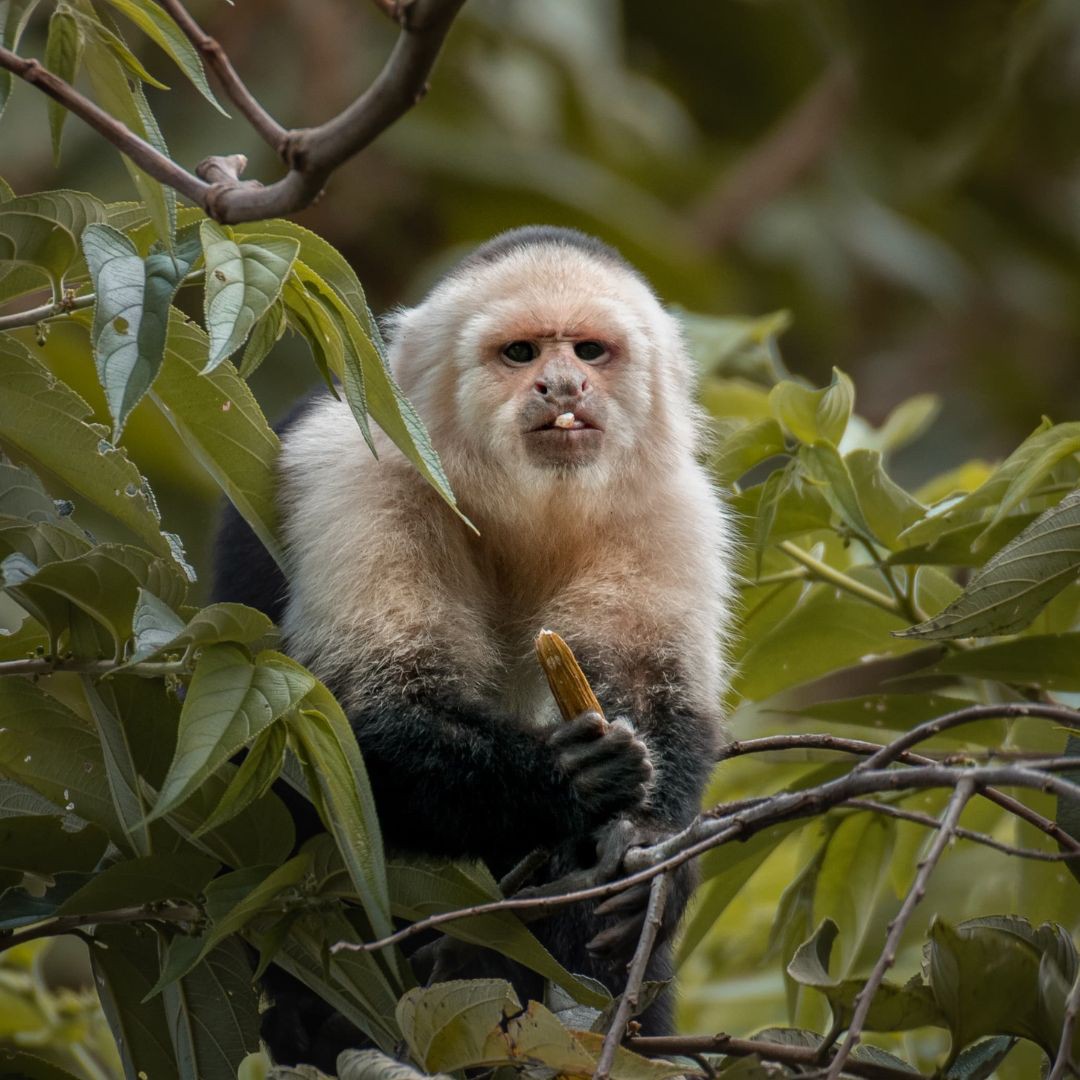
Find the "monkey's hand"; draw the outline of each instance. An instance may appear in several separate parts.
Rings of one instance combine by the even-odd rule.
[[[647,798],[654,771],[646,744],[627,721],[617,720],[610,724],[596,712],[587,711],[553,729],[549,737],[549,745],[555,756],[558,767],[571,785],[590,829],[607,822],[618,815],[642,807]]]
[[[598,925],[603,927],[587,944],[588,951],[598,958],[622,965],[630,960],[638,944],[644,925],[651,887],[651,880],[630,887],[598,905],[594,910]],[[621,819],[604,830],[599,842],[600,866],[609,870],[609,881],[627,874],[622,860],[632,847],[648,846],[669,835],[671,831],[636,825],[626,819]],[[671,871],[672,878],[657,940],[660,944],[674,932],[695,884],[695,869],[692,863],[686,863]]]

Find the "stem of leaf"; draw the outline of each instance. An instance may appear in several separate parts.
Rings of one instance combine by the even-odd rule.
[[[790,541],[780,541],[778,547],[807,570],[811,576],[828,583],[896,615],[905,616],[901,605],[896,599],[881,592],[820,561]]]

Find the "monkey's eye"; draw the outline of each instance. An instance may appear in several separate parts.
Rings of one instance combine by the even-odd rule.
[[[583,341],[575,344],[574,349],[575,355],[580,359],[587,361],[594,361],[603,358],[607,353],[607,349],[600,341]]]
[[[535,347],[530,341],[514,341],[503,348],[502,354],[506,359],[516,364],[526,364],[532,361],[537,354]]]

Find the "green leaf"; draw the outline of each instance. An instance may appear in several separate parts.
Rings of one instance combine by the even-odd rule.
[[[901,548],[891,553],[885,562],[895,565],[916,564],[921,565],[980,566],[985,558],[983,550],[998,550],[1011,540],[1032,522],[1038,515],[1032,512],[1011,515],[989,529],[985,529],[982,521],[952,529],[946,528],[934,538],[925,543]],[[977,548],[976,540],[983,536]]]
[[[162,82],[149,73],[138,58],[128,47],[121,37],[102,22],[88,4],[82,7],[69,10],[78,23],[85,39],[87,35],[92,35],[111,51],[113,55],[133,78],[160,90],[169,90],[168,85]],[[133,205],[138,205],[142,220],[149,221],[148,210],[142,202]],[[117,224],[110,219],[110,224]]]
[[[0,739],[0,774],[15,780],[36,792],[56,807],[74,813],[105,830],[115,843],[123,840],[124,834],[116,816],[106,778],[101,747],[97,737],[75,713],[32,681],[19,678],[2,678],[0,682],[0,727],[5,728],[5,736]]]
[[[0,1074],[16,1077],[20,1080],[80,1080],[75,1075],[39,1057],[11,1047],[0,1047]]]
[[[1058,795],[1055,819],[1057,824],[1076,840],[1080,842],[1080,799],[1072,799],[1064,795]],[[1080,785],[1080,735],[1070,734],[1066,740],[1065,755],[1078,758],[1078,766],[1076,770],[1061,774],[1067,780]],[[1064,863],[1070,872],[1080,881],[1080,860],[1071,860]]]
[[[39,0],[0,0],[0,45],[12,52],[16,51],[22,34],[28,20]],[[14,75],[4,68],[0,73],[0,115],[1,117],[11,93]]]
[[[388,887],[382,841],[375,805],[363,760],[347,718],[331,694],[319,683],[310,693],[300,713],[288,720],[290,743],[301,762],[313,801],[327,830],[334,838],[375,934],[383,936],[392,932]]]
[[[973,577],[959,597],[933,618],[901,632],[897,636],[935,640],[1017,633],[1027,627],[1051,599],[1080,576],[1080,491],[1074,491],[1063,498],[1059,504],[1041,515],[995,555]]]
[[[200,93],[227,119],[229,115],[218,103],[207,82],[201,59],[196,49],[171,16],[153,0],[106,0],[109,4],[131,20],[170,56]]]
[[[180,852],[172,854],[147,856],[118,862],[106,868],[64,902],[57,910],[58,915],[86,914],[142,905],[168,900],[194,901],[219,868],[217,863],[197,854]]]
[[[797,463],[791,462],[785,467],[772,472],[764,482],[758,504],[753,526],[753,547],[755,555],[755,575],[760,577],[763,559],[772,539],[772,532],[776,519],[780,502],[790,490],[794,481],[794,469]]]
[[[229,602],[214,604],[200,610],[185,624],[152,594],[141,591],[133,620],[136,638],[136,648],[129,663],[137,663],[167,652],[173,652],[227,642],[262,648],[273,647],[278,636],[273,623],[261,612],[241,604]]]
[[[970,676],[1053,691],[1080,691],[1080,668],[1076,661],[1080,651],[1080,632],[1030,636],[949,654],[932,667],[922,670],[919,675],[937,675],[941,674]]]
[[[182,1080],[235,1080],[239,1066],[247,1055],[259,1048],[259,1020],[257,992],[251,983],[251,968],[242,942],[231,938],[220,945],[179,982],[166,989],[162,997],[175,1049],[175,1057]]]
[[[806,942],[798,948],[787,968],[788,975],[798,983],[818,990],[827,998],[837,1023],[846,1025],[853,1015],[855,998],[863,988],[864,980],[856,978],[838,979],[829,974],[831,952],[838,933],[837,925],[830,919],[825,919]],[[930,1025],[941,1026],[944,1020],[928,988],[916,977],[903,986],[886,981],[879,985],[864,1026],[871,1031],[903,1031]]]
[[[502,898],[496,884],[484,868],[478,865],[412,859],[407,862],[390,861],[387,866],[392,911],[395,916],[415,921],[432,914],[473,906]],[[563,988],[574,1000],[602,1009],[610,1002],[610,995],[598,992],[577,979],[558,962],[512,912],[498,912],[445,924],[445,932],[458,939],[496,950],[502,955],[518,961]]]
[[[279,296],[299,250],[299,243],[295,240],[266,236],[258,236],[258,242],[237,243],[226,229],[208,219],[199,227],[206,265],[205,319],[210,338],[209,358],[203,374],[210,372],[231,355],[246,341],[254,325],[270,308]]]
[[[807,445],[823,442],[836,448],[844,433],[854,405],[854,387],[849,377],[834,366],[830,386],[814,392],[794,382],[786,380],[775,385],[769,395],[769,404],[774,416],[796,439]]]
[[[172,557],[176,551],[173,543],[161,531],[156,505],[144,479],[122,451],[105,441],[101,427],[88,422],[93,412],[88,404],[29,354],[25,347],[7,335],[0,339],[0,381],[5,391],[0,397],[0,443],[41,471],[53,474],[69,488],[104,510],[142,539],[155,553]]]
[[[279,296],[264,314],[256,322],[248,338],[238,369],[241,378],[248,379],[258,368],[282,336],[287,326],[284,305]]]
[[[50,17],[44,60],[47,69],[70,85],[74,84],[80,65],[83,40],[80,24],[69,10],[61,7],[56,9]],[[56,100],[49,98],[47,105],[53,149],[54,164],[59,166],[63,125],[68,115],[68,110]]]
[[[978,488],[955,503],[917,523],[903,535],[904,543],[911,546],[922,544],[937,537],[942,531],[980,521],[984,526],[974,542],[977,549],[986,545],[992,529],[1003,521],[1046,477],[1059,463],[1080,451],[1080,421],[1052,426],[1045,421]]]
[[[126,714],[119,702],[114,686],[103,683],[96,684],[89,676],[81,676],[83,690],[100,743],[105,771],[116,816],[124,832],[123,848],[139,856],[149,856],[152,851],[151,834],[145,819],[146,807],[140,784],[138,766],[125,721],[131,718],[131,713]]]
[[[123,1063],[125,1080],[136,1080],[140,1076],[170,1079],[177,1076],[177,1067],[167,1018],[161,1000],[143,1002],[144,996],[157,977],[158,951],[156,934],[131,926],[98,925],[93,938],[98,946],[89,950],[99,997]]]
[[[94,825],[86,825],[77,832],[68,831],[61,815],[41,816],[31,815],[20,817],[10,817],[0,820],[0,867],[47,876],[59,871],[88,872],[93,870],[105,852],[108,841],[106,833]]]
[[[987,1039],[964,1050],[945,1075],[945,1080],[985,1080],[994,1075],[995,1071],[1016,1045],[1016,1039],[1008,1036],[999,1036],[994,1038]]]
[[[208,341],[202,330],[172,310],[164,363],[150,395],[194,456],[200,462],[278,563],[283,559],[275,535],[275,465],[280,444],[250,390],[231,365],[225,362],[208,375],[199,375],[207,355]]]
[[[152,593],[140,586],[132,618],[134,646],[127,664],[137,663],[165,649],[184,629],[184,623],[171,608]]]
[[[204,647],[183,703],[175,755],[149,820],[155,820],[183,802],[212,773],[281,716],[293,709],[316,684],[315,677],[279,654],[267,651],[252,660],[244,649],[229,643]]]
[[[0,461],[0,515],[32,522],[64,523],[70,526],[66,519],[61,517],[57,505],[31,470]]]
[[[674,312],[682,323],[690,351],[702,372],[744,378],[770,386],[785,374],[775,340],[791,325],[791,313],[783,310],[757,317],[719,317],[678,310]]]
[[[756,465],[769,458],[786,452],[782,431],[776,420],[770,418],[747,423],[741,423],[729,434],[719,440],[718,448],[709,462],[713,473],[721,483],[733,483],[737,481]]]
[[[84,51],[85,67],[93,88],[96,101],[104,110],[119,120],[135,134],[167,157],[168,149],[148,105],[140,84],[130,82],[124,64],[115,56],[110,40],[91,27],[86,35]],[[170,244],[176,226],[176,198],[174,190],[163,185],[137,166],[125,155],[120,156],[147,208],[159,239]],[[93,12],[86,0],[80,0],[76,7],[93,17]]]
[[[941,410],[941,400],[937,395],[924,393],[913,396],[894,408],[876,433],[875,444],[883,455],[901,448],[918,439],[930,426]]]
[[[196,837],[230,820],[266,794],[279,775],[283,766],[287,739],[287,734],[283,725],[277,724],[263,731],[255,740],[211,815],[196,832]]]
[[[9,270],[15,267],[28,267],[46,274],[52,286],[54,298],[60,298],[64,276],[78,254],[75,239],[67,229],[47,216],[24,209],[20,199],[0,204],[0,270]]]
[[[143,261],[131,240],[110,225],[94,224],[83,232],[82,244],[97,297],[92,334],[95,363],[114,424],[113,441],[118,441],[129,414],[151,387],[163,361],[171,301],[200,253],[197,236],[193,231],[181,238],[173,251],[156,252]]]
[[[802,465],[809,480],[817,485],[832,509],[848,527],[856,533],[875,539],[874,531],[864,515],[847,462],[830,443],[820,442],[811,446],[805,445],[799,448],[798,460]]]
[[[924,515],[925,508],[889,477],[884,468],[880,452],[858,448],[846,455],[845,459],[857,496],[859,506],[874,536],[890,548],[896,546],[899,534]]]

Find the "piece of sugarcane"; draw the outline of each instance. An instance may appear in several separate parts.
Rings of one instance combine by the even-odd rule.
[[[604,717],[603,711],[571,649],[559,634],[543,628],[535,639],[535,648],[540,663],[564,720],[569,721],[586,711],[593,711]]]

